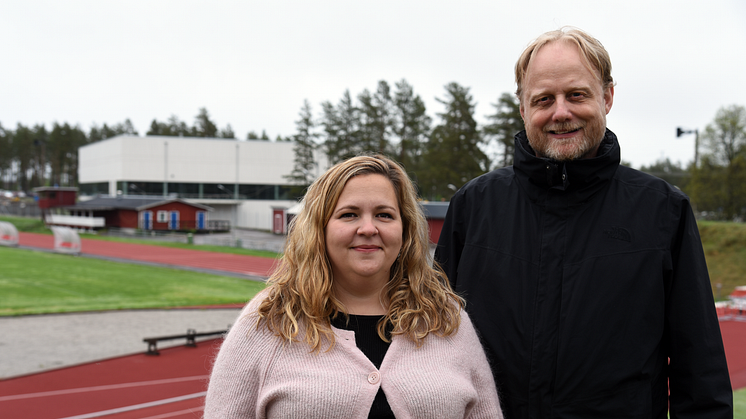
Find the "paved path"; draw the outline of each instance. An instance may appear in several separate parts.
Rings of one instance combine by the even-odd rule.
[[[237,318],[240,308],[222,309],[130,310],[86,313],[0,317],[0,380],[11,377],[40,372],[63,367],[125,355],[145,352],[147,348],[144,338],[187,334],[187,329],[195,329],[198,333],[226,330]],[[158,348],[185,344],[185,340],[159,342]]]

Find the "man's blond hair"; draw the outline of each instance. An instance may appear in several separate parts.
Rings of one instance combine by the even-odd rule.
[[[523,85],[529,65],[540,49],[547,44],[560,41],[569,43],[577,46],[588,68],[600,81],[604,90],[614,85],[614,81],[611,75],[611,61],[608,53],[603,46],[600,41],[579,29],[570,27],[564,27],[557,30],[544,33],[533,41],[522,53],[515,66],[515,78],[517,86],[516,94],[519,100],[523,103],[522,99]]]

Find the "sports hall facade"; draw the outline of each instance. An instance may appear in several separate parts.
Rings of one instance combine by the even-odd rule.
[[[121,135],[84,146],[79,149],[79,183],[81,200],[97,195],[140,195],[174,197],[213,208],[209,215],[212,220],[228,220],[233,227],[272,230],[273,208],[289,208],[297,203],[298,188],[285,178],[294,168],[294,142],[279,142],[209,138]],[[311,176],[316,177],[327,168],[325,154],[317,153],[314,160],[319,163]]]

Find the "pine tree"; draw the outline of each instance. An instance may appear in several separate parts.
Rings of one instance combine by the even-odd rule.
[[[360,126],[359,109],[354,106],[348,89],[346,90],[336,108],[329,101],[322,103],[322,113],[321,126],[323,127],[324,147],[330,164],[334,164],[354,156],[363,151],[360,145]]]
[[[398,160],[410,174],[411,177],[416,177],[416,173],[422,168],[422,157],[427,139],[430,132],[432,119],[426,114],[426,106],[420,96],[414,94],[413,87],[403,79],[396,84],[396,91],[393,98],[394,112],[393,132],[398,139],[398,146],[395,154]]]
[[[315,124],[310,103],[306,99],[299,113],[300,120],[295,121],[297,133],[292,137],[295,143],[294,150],[294,167],[292,172],[284,177],[296,185],[305,187],[311,184],[316,175],[315,170],[318,166],[315,160],[314,155],[317,145],[315,141],[318,135],[314,132]],[[294,191],[296,195],[302,195],[302,190]]]
[[[199,113],[195,118],[195,124],[192,130],[195,137],[199,137],[216,138],[218,135],[218,129],[216,125],[210,118],[207,109],[203,107],[199,109]]]
[[[487,157],[480,147],[483,143],[474,115],[475,104],[468,88],[463,87],[454,82],[445,86],[447,99],[436,99],[445,106],[446,110],[438,115],[441,120],[440,124],[434,128],[427,146],[427,151],[424,159],[427,166],[419,180],[423,188],[422,194],[433,199],[445,199],[451,196],[455,190],[471,179],[488,171],[490,163]]]
[[[514,145],[514,140],[515,134],[525,129],[523,120],[520,114],[520,105],[515,95],[508,93],[503,93],[495,104],[491,104],[495,109],[495,113],[486,117],[491,121],[483,130],[485,135],[489,140],[494,141],[498,149],[498,158],[496,161],[497,165],[501,167],[512,165],[513,161]]]

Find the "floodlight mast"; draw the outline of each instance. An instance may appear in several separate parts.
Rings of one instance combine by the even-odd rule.
[[[687,130],[680,128],[682,127],[677,127],[676,132],[676,137],[678,138],[683,135],[685,134],[689,134],[694,133],[695,135],[695,146],[694,163],[694,167],[698,167],[698,152],[699,140],[698,129],[691,130]]]

